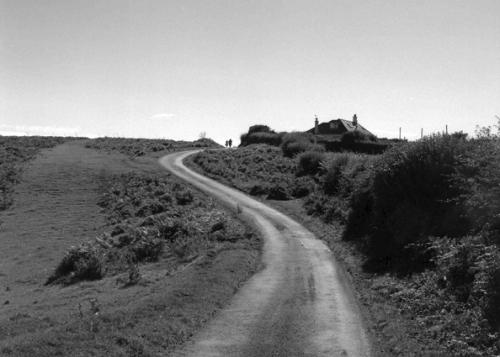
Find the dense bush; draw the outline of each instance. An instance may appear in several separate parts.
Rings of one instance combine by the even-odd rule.
[[[94,280],[102,278],[105,272],[103,254],[97,248],[88,244],[84,244],[78,247],[73,247],[68,251],[51,276],[47,280],[46,285],[55,282],[67,284],[82,280]]]
[[[266,144],[275,146],[279,146],[281,143],[283,134],[277,133],[269,128],[267,125],[254,125],[249,128],[248,132],[240,136],[240,146],[247,146],[253,144]]]
[[[316,151],[307,151],[298,155],[297,172],[296,171],[297,176],[309,175],[313,175],[317,173],[321,167],[321,164],[325,157],[323,153]]]
[[[285,134],[282,140],[281,146],[283,153],[285,157],[293,157],[302,152],[306,151],[310,149],[314,142],[314,137],[312,134],[299,132],[294,132]]]
[[[248,134],[257,133],[269,133],[273,131],[268,127],[270,126],[257,124],[256,125],[250,126],[248,132]]]
[[[242,134],[240,138],[241,143],[240,146],[247,146],[253,144],[266,144],[276,146],[280,146],[282,139],[282,135],[278,133],[272,132],[254,132],[252,133]]]
[[[294,186],[296,165],[295,160],[283,157],[281,150],[278,147],[262,144],[241,147],[237,150],[224,150],[200,152],[187,160],[188,165],[191,161],[194,167],[200,169],[208,176],[253,195],[264,196],[268,195],[272,186],[279,185],[286,187],[287,195],[290,196],[292,187]]]
[[[475,232],[482,231],[493,232],[497,239],[497,243],[500,243],[500,139],[495,137],[480,137],[469,144],[469,148],[460,158],[460,164],[454,177],[456,183],[463,187],[465,192],[460,198],[464,203],[466,214],[469,220],[473,224]]]
[[[290,198],[289,195],[288,190],[284,185],[280,184],[275,184],[275,185],[270,186],[268,194],[267,199],[276,200],[287,200]]]
[[[413,243],[432,235],[441,235],[458,236],[464,234],[469,228],[468,221],[463,219],[461,207],[455,199],[464,191],[458,186],[453,184],[451,177],[455,172],[459,159],[467,151],[467,143],[463,140],[447,135],[430,137],[418,142],[405,144],[392,148],[379,159],[374,170],[369,192],[363,191],[358,193],[364,197],[354,199],[365,203],[361,205],[353,205],[353,211],[348,221],[347,238],[352,238],[353,227],[362,224],[369,227],[370,233],[369,255],[377,259],[381,259],[389,264],[400,255],[406,245]],[[361,208],[368,209],[368,212],[356,212]],[[358,221],[362,217],[364,222]]]
[[[375,155],[376,154],[381,154],[387,150],[390,146],[395,144],[394,142],[386,141],[382,142],[368,141],[359,141],[351,143],[344,143],[340,141],[326,141],[321,143],[327,151],[336,152],[341,152],[345,151]]]
[[[340,140],[342,144],[347,145],[352,145],[357,142],[368,141],[377,141],[377,139],[374,135],[370,135],[365,133],[358,130],[353,130],[355,131],[350,131],[346,132],[342,135]]]
[[[144,234],[139,239],[135,239],[134,243],[127,248],[131,254],[132,260],[135,263],[146,261],[157,261],[163,252],[165,244],[163,237],[152,235]]]

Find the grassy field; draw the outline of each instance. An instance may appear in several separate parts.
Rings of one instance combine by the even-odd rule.
[[[13,187],[19,180],[23,165],[27,161],[32,158],[43,149],[53,147],[64,142],[67,139],[58,137],[16,137],[0,136],[0,210],[8,208],[12,202]]]
[[[103,150],[107,152],[118,152],[126,155],[130,157],[144,157],[142,156],[158,157],[162,156],[170,152],[177,151],[200,148],[220,148],[221,146],[210,139],[206,138],[193,141],[177,141],[166,139],[144,139],[122,138],[112,138],[105,137],[86,141],[85,147],[99,150]]]
[[[300,180],[307,182],[308,189],[300,200],[290,200],[294,195],[282,195],[279,201],[269,201],[304,223],[328,244],[349,271],[377,335],[387,354],[400,355],[439,354],[459,356],[489,356],[499,354],[500,302],[500,222],[498,218],[500,210],[500,138],[492,128],[484,128],[477,138],[468,140],[461,134],[430,137],[415,143],[399,143],[380,156],[349,153],[326,153],[315,150],[308,142],[304,150],[290,151],[286,159],[278,148],[265,145],[250,145],[236,150],[210,151],[196,155],[189,163],[196,169],[249,193],[248,183],[236,173],[243,171],[255,187],[264,186],[278,178],[289,188]]]
[[[31,161],[26,162],[18,183],[13,190],[13,204],[1,214],[0,285],[0,355],[11,356],[103,355],[118,356],[159,356],[169,352],[185,341],[229,301],[240,285],[259,268],[260,239],[252,230],[240,223],[235,213],[228,211],[206,196],[185,185],[158,166],[156,157],[162,154],[144,142],[126,139],[101,140],[97,143],[83,140],[70,142],[43,151]],[[169,146],[168,151],[195,146],[182,143],[177,148]],[[142,146],[144,155],[135,155],[136,146]],[[134,148],[126,148],[131,142]]]

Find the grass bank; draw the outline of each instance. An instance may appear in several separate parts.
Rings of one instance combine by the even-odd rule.
[[[158,356],[170,352],[187,340],[229,302],[236,291],[259,267],[261,242],[259,236],[239,221],[236,213],[230,212],[205,195],[189,187],[160,168],[155,157],[163,152],[146,149],[143,156],[125,154],[136,150],[124,148],[129,140],[120,142],[115,139],[111,144],[101,141],[102,149],[92,149],[83,141],[64,145],[47,152],[27,166],[16,192],[14,205],[4,213],[5,230],[2,234],[2,243],[9,253],[1,258],[5,267],[11,267],[0,274],[0,300],[3,305],[0,322],[0,354],[8,356],[106,355],[115,356]],[[18,222],[32,222],[43,215],[43,220],[27,225]],[[109,148],[118,144],[119,149]]]

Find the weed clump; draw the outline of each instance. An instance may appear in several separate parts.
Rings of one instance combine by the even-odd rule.
[[[287,190],[283,185],[279,184],[274,184],[276,185],[271,186],[268,194],[267,199],[276,200],[288,200],[289,198],[289,194]]]
[[[47,279],[46,284],[57,283],[61,283],[68,284],[83,280],[97,280],[102,278],[105,274],[104,256],[97,248],[87,244],[85,244],[80,246],[71,248],[66,254],[55,270],[53,274]]]
[[[316,151],[307,151],[298,155],[298,159],[296,175],[298,176],[309,175],[314,175],[318,173],[321,167],[321,165],[325,157],[323,153]]]

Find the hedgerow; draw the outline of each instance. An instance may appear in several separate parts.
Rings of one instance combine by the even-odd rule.
[[[407,245],[425,240],[428,236],[460,236],[466,233],[470,227],[470,223],[463,217],[463,207],[457,199],[465,189],[453,183],[452,177],[461,157],[467,150],[469,144],[464,140],[448,136],[433,136],[417,142],[404,144],[393,148],[380,157],[372,172],[371,183],[368,197],[364,191],[359,192],[371,201],[364,205],[370,211],[361,213],[354,211],[360,207],[353,207],[352,216],[348,220],[345,238],[352,239],[351,226],[365,224],[370,232],[368,252],[372,258],[379,259],[382,264],[400,264],[394,260],[401,259],[403,250]],[[365,222],[359,222],[358,217],[364,217]]]

